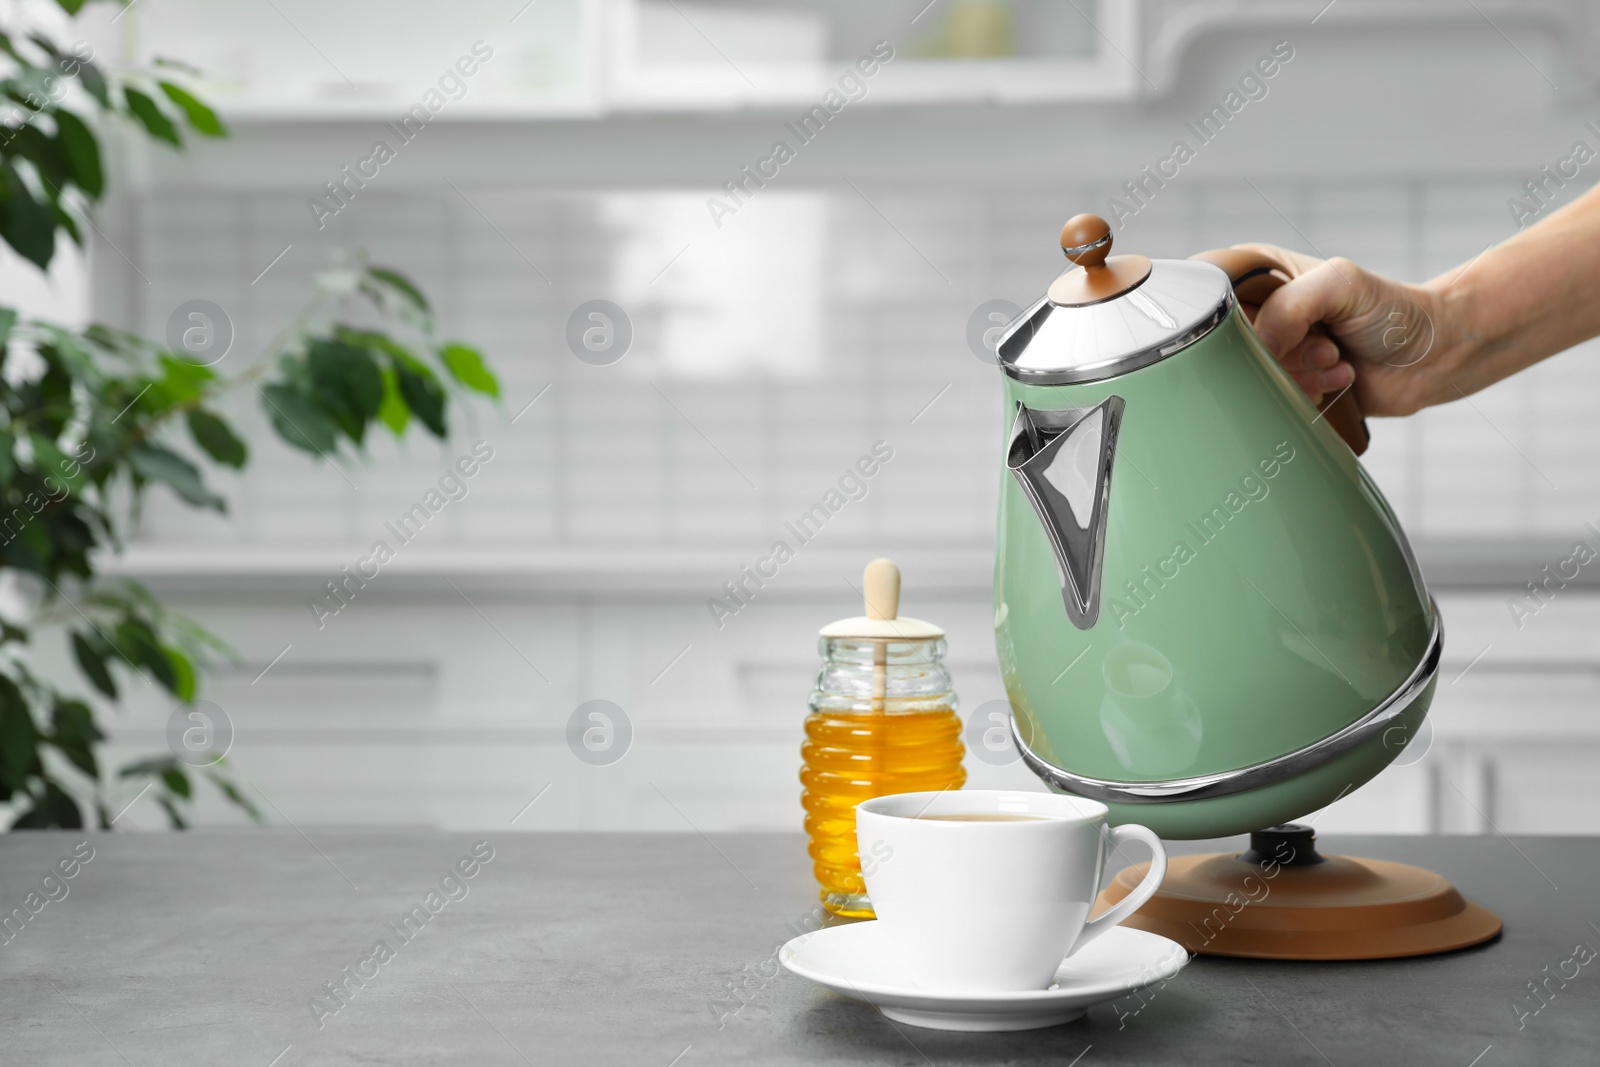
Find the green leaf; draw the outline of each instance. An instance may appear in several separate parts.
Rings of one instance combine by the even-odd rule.
[[[500,389],[497,379],[484,364],[482,354],[475,349],[457,342],[445,344],[439,351],[439,355],[453,377],[467,387],[491,397],[499,397]]]
[[[156,796],[157,803],[161,806],[167,815],[173,828],[181,830],[188,828],[188,824],[177,806],[169,795],[163,793]]]
[[[13,130],[4,145],[11,153],[32,162],[52,193],[59,194],[60,186],[67,181],[69,164],[62,146],[35,125],[25,124]]]
[[[11,824],[12,830],[57,828],[82,829],[84,825],[81,811],[76,802],[55,783],[46,780],[44,797],[34,798],[33,806]]]
[[[378,418],[398,437],[403,435],[409,423],[411,412],[400,393],[397,375],[392,367],[382,367],[384,391],[383,399],[378,412]]]
[[[152,136],[176,146],[181,146],[181,139],[174,125],[151,97],[136,89],[125,87],[124,94],[130,112]]]
[[[261,388],[265,409],[280,437],[292,446],[317,455],[334,453],[339,428],[329,417],[315,407],[312,400],[289,385],[273,384]]]
[[[4,345],[9,337],[11,331],[18,319],[18,313],[14,309],[0,307],[0,346]]]
[[[362,439],[366,423],[378,413],[383,397],[383,382],[379,367],[367,350],[342,340],[314,339],[309,345],[307,364],[313,386],[319,391],[320,407],[335,413],[346,434],[358,442]]]
[[[50,204],[36,201],[12,165],[6,161],[0,168],[0,237],[21,255],[43,270],[48,268],[55,246],[55,216]]]
[[[168,646],[163,649],[172,668],[176,681],[173,691],[181,702],[188,703],[194,700],[197,690],[196,673],[193,665],[189,658],[176,648]]]
[[[111,103],[108,82],[97,66],[86,60],[80,61],[78,77],[84,87],[104,109],[111,110]]]
[[[100,404],[104,422],[110,427],[112,418],[118,420],[123,427],[133,431],[143,420],[157,416],[170,407],[170,400],[160,380],[135,375],[124,378],[109,378],[96,393],[95,398]]]
[[[4,786],[7,792],[21,790],[28,776],[36,766],[38,733],[29,708],[21,692],[9,678],[0,676],[0,786]]]
[[[227,136],[227,132],[220,120],[213,110],[182,88],[168,81],[160,81],[158,84],[167,97],[183,111],[191,126],[204,135],[218,138]]]
[[[93,779],[98,780],[100,773],[94,750],[95,743],[104,740],[105,736],[95,724],[91,709],[80,701],[58,699],[52,715],[53,732],[48,739],[72,762]]]
[[[194,441],[205,453],[218,462],[240,470],[247,461],[247,447],[222,418],[209,411],[196,408],[189,411],[186,416],[187,425]]]
[[[397,360],[394,368],[398,378],[399,390],[406,404],[436,437],[443,438],[447,433],[444,417],[445,394],[435,379],[424,371],[410,367]]]
[[[72,112],[58,108],[55,114],[57,126],[57,140],[67,161],[73,181],[89,198],[98,199],[104,191],[104,177],[97,139],[84,122]]]
[[[226,511],[226,501],[205,487],[198,469],[187,460],[165,448],[145,441],[134,446],[128,455],[130,465],[136,473],[147,479],[165,484],[181,498],[192,505],[212,508],[220,512]]]
[[[152,344],[135,334],[98,323],[92,323],[83,330],[83,336],[94,344],[103,348],[108,352],[126,358],[142,358],[155,349]]]
[[[83,236],[77,221],[67,210],[59,200],[52,203],[51,208],[56,225],[67,232],[72,241],[81,248],[83,244]]]
[[[60,479],[67,487],[69,492],[75,493],[82,489],[86,481],[86,476],[82,465],[65,454],[51,439],[40,434],[34,434],[30,437],[33,453],[32,468],[44,476],[53,476]]]
[[[239,789],[236,784],[224,775],[216,771],[205,771],[206,775],[221,792],[231,801],[243,810],[257,823],[261,823],[265,821],[261,812]]]
[[[336,336],[347,343],[372,350],[375,357],[379,354],[387,354],[393,358],[418,367],[422,366],[416,355],[410,350],[382,332],[369,330],[358,330],[342,325],[334,327]]]
[[[76,15],[89,0],[57,0],[58,5],[69,15]]]
[[[13,481],[16,471],[16,466],[14,457],[15,437],[8,431],[0,430],[0,492]]]
[[[159,360],[163,373],[160,383],[161,391],[168,402],[176,404],[191,401],[199,397],[207,385],[216,379],[216,374],[209,367],[168,355],[162,355]]]
[[[114,652],[97,633],[92,638],[79,631],[72,631],[71,638],[74,655],[80,668],[96,689],[109,698],[115,700],[118,695],[116,685],[107,665],[108,654]]]
[[[33,325],[48,336],[47,345],[58,353],[65,367],[73,377],[99,379],[100,369],[96,362],[96,356],[81,334],[54,323],[35,320]]]
[[[141,621],[130,617],[115,627],[119,649],[129,661],[149,671],[164,688],[176,695],[179,689],[179,679],[176,671],[166,652],[148,626]]]
[[[188,799],[192,794],[192,789],[187,776],[182,769],[175,766],[162,772],[161,778],[168,790],[177,795]]]
[[[125,765],[119,770],[119,778],[146,777],[152,777],[161,775],[166,771],[177,766],[178,762],[172,755],[163,757],[151,757]]]
[[[430,313],[429,305],[420,290],[408,279],[394,270],[378,267],[367,267],[368,276],[379,283],[399,293],[425,315]]]

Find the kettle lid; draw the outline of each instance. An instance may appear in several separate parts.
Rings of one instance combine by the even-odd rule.
[[[1080,214],[1069,220],[1061,232],[1062,251],[1073,265],[1056,278],[1044,295],[1006,327],[998,346],[999,364],[1010,378],[1029,384],[1048,385],[1102,381],[1138,370],[1177,353],[1215,328],[1235,305],[1229,278],[1220,268],[1199,260],[1150,259],[1137,255],[1110,256],[1112,238],[1109,225],[1096,215]]]

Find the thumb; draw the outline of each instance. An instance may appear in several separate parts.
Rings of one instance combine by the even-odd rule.
[[[1256,316],[1254,326],[1264,345],[1275,358],[1280,358],[1301,343],[1311,327],[1321,321],[1335,328],[1343,321],[1361,314],[1368,302],[1370,285],[1360,268],[1346,259],[1336,258],[1327,261],[1288,282],[1269,295]]]

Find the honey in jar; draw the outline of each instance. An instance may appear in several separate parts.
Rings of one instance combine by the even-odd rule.
[[[863,582],[866,615],[840,621],[823,628],[819,645],[823,660],[810,701],[803,746],[802,797],[810,853],[825,909],[843,917],[873,918],[862,875],[862,865],[878,862],[882,857],[858,857],[854,808],[863,800],[879,795],[960,788],[966,778],[956,697],[942,659],[946,648],[942,629],[927,622],[898,616],[900,573],[892,562],[881,558],[867,565]]]

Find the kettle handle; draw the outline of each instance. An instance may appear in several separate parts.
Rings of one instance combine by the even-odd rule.
[[[1220,267],[1228,276],[1238,298],[1252,320],[1256,311],[1269,294],[1287,282],[1292,275],[1287,265],[1270,254],[1252,249],[1229,248],[1206,251],[1191,257]],[[1357,457],[1365,452],[1371,440],[1354,389],[1350,387],[1321,404],[1320,409],[1329,424],[1345,441]],[[1325,333],[1321,327],[1313,326],[1314,332]]]

